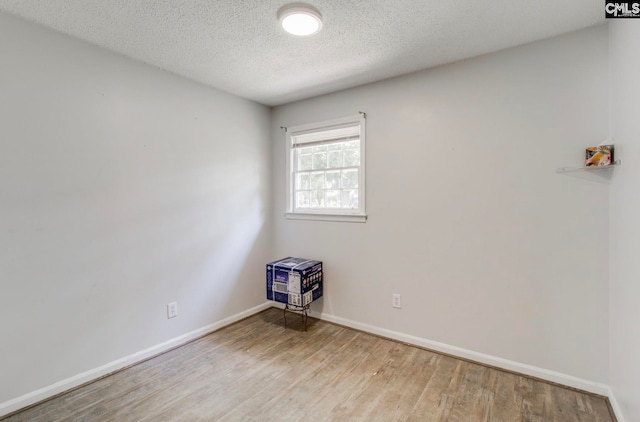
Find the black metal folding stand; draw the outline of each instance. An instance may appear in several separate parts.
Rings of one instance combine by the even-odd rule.
[[[289,312],[300,314],[304,325],[304,331],[307,332],[307,326],[308,312],[310,304],[303,306],[294,305],[290,304],[286,304],[283,310],[285,328],[287,328],[287,321],[286,316],[288,311]]]

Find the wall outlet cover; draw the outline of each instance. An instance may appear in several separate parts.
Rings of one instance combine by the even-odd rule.
[[[178,316],[178,307],[177,302],[172,302],[167,305],[167,318],[169,319],[174,318]]]

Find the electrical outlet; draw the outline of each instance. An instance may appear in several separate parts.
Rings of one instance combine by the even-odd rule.
[[[169,319],[174,318],[178,316],[178,307],[177,302],[172,302],[167,305],[167,318]]]
[[[398,308],[398,309],[402,308],[401,297],[401,295],[399,294],[392,294],[392,307],[394,308]]]

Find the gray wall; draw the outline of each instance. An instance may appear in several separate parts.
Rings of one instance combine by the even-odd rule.
[[[640,85],[638,78],[640,74],[640,58],[631,47],[640,42],[640,25],[632,20],[623,22],[619,21],[612,22],[610,28],[611,82],[611,104],[612,130],[617,151],[623,162],[616,170],[611,188],[611,235],[610,306],[611,311],[610,330],[610,384],[616,399],[627,421],[640,421],[640,340],[640,200],[637,195],[640,178],[640,128],[638,124]]]
[[[275,252],[271,258],[295,255],[326,261],[325,298],[314,305],[316,312],[419,337],[600,383],[608,381],[608,309],[609,197],[607,180],[592,179],[592,175],[554,173],[557,167],[582,164],[584,148],[608,138],[608,33],[605,25],[568,35],[426,71],[275,108],[272,121]],[[282,216],[285,210],[284,135],[279,128],[350,115],[360,111],[367,112],[367,211],[370,217],[366,224],[287,220]],[[403,310],[391,309],[391,293],[403,294]]]
[[[0,122],[0,298],[0,403],[163,342],[263,303],[263,267],[271,241],[269,230],[269,148],[270,112],[268,108],[203,86],[0,13]],[[166,304],[174,300],[179,304],[179,318],[166,319]]]
[[[325,260],[327,280],[325,297],[313,306],[317,312],[597,382],[610,383],[629,417],[640,415],[637,365],[633,365],[640,345],[629,333],[637,331],[638,311],[634,238],[633,168],[629,164],[601,174],[555,174],[556,167],[581,164],[583,148],[608,137],[608,28],[594,28],[498,53],[272,109],[231,96],[0,13],[0,119],[0,287],[4,301],[0,313],[0,404],[238,314],[264,302],[263,264],[290,254]],[[284,137],[279,128],[349,115],[367,111],[367,224],[284,220]],[[640,36],[634,29],[620,25],[612,28],[613,74],[625,81],[612,91],[616,143],[626,163],[637,151],[632,124],[637,87],[628,88],[640,66],[624,47]],[[166,303],[179,301],[179,318],[166,320]],[[391,309],[391,293],[403,294],[403,310]],[[611,211],[612,264],[609,268],[609,215]],[[608,178],[613,174],[610,212]]]

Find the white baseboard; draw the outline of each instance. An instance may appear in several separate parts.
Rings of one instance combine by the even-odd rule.
[[[620,407],[609,386],[553,371],[517,362],[406,334],[358,322],[328,314],[311,311],[311,316],[323,320],[377,335],[450,355],[542,379],[608,397],[619,422],[625,422]],[[3,416],[101,377],[179,346],[271,307],[284,307],[274,302],[267,302],[219,321],[162,343],[48,386],[0,404],[0,418]]]
[[[434,341],[362,323],[336,316],[311,310],[310,315],[316,318],[402,342],[461,358],[526,375],[600,395],[608,397],[611,392],[608,385],[587,380],[557,372],[493,356]]]
[[[626,422],[626,419],[625,419],[621,408],[619,404],[616,399],[612,389],[609,388],[608,398],[610,403],[618,422]]]
[[[142,361],[184,344],[252,315],[267,309],[273,305],[270,301],[257,306],[180,336],[117,360],[74,376],[51,385],[18,397],[0,404],[0,418],[8,414],[79,386],[131,365]]]

